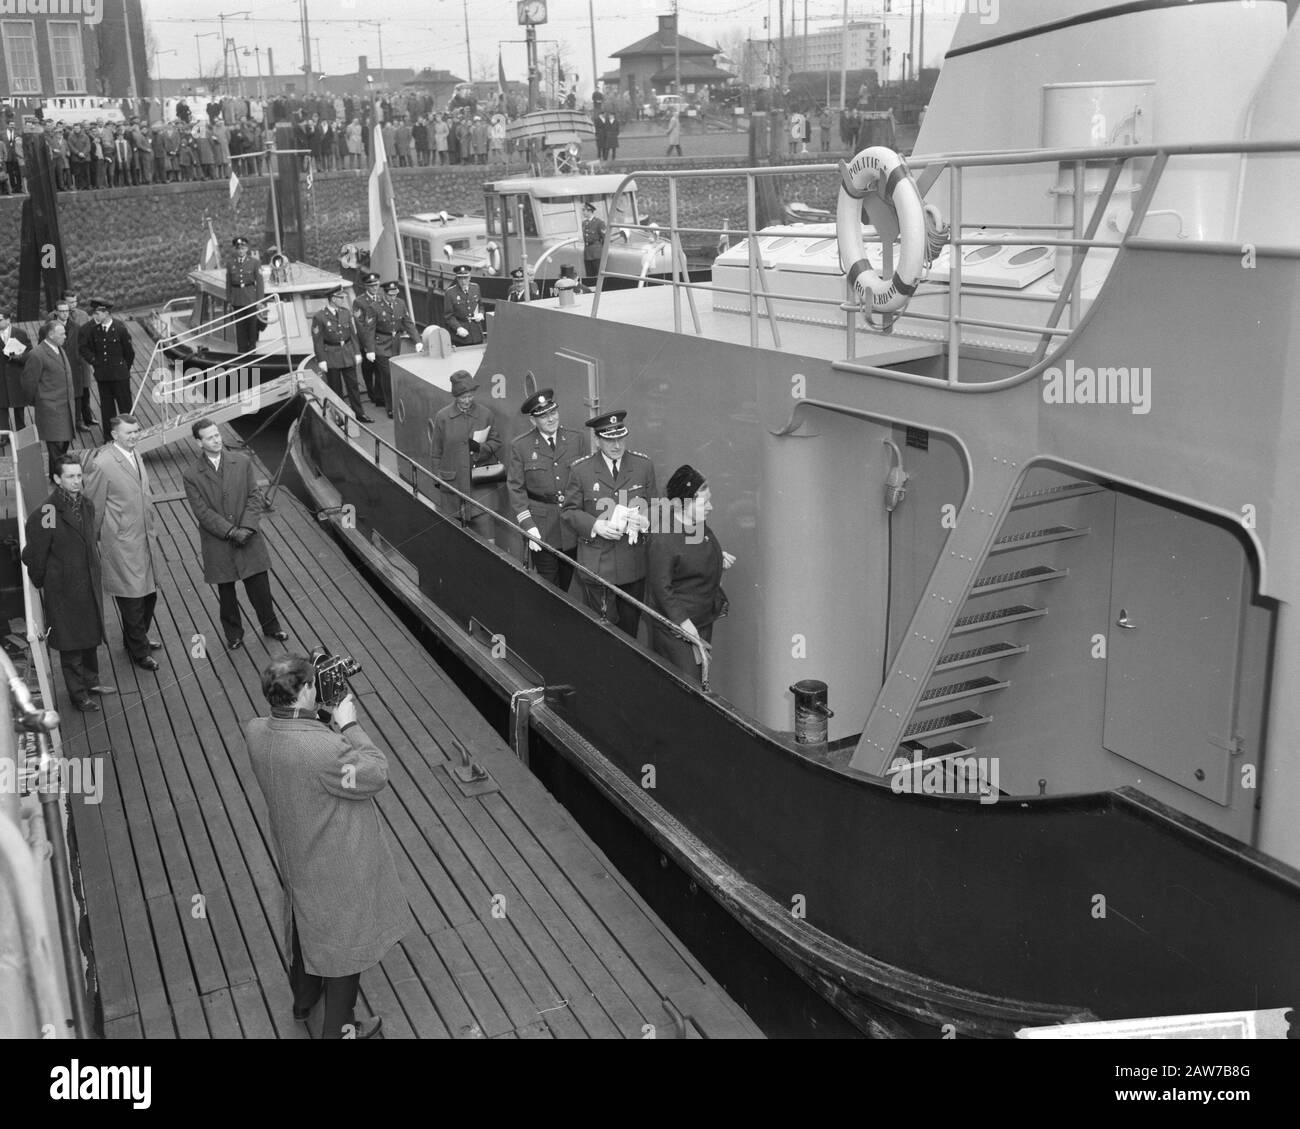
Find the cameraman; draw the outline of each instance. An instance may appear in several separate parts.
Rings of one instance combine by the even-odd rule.
[[[382,1016],[357,1024],[352,1016],[361,972],[378,963],[407,930],[410,913],[373,797],[388,785],[387,760],[357,723],[354,697],[349,693],[335,709],[329,725],[318,718],[315,667],[307,657],[291,654],[273,660],[262,672],[262,691],[272,707],[270,717],[250,720],[244,728],[253,771],[266,799],[272,837],[286,894],[286,927],[295,1018],[304,1021],[318,1000],[324,996],[323,1038],[371,1038],[382,1027]]]

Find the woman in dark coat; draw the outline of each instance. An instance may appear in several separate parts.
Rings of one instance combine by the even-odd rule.
[[[84,711],[100,709],[91,694],[113,692],[99,683],[97,649],[104,640],[101,573],[95,533],[95,512],[92,502],[82,493],[82,464],[72,455],[59,455],[53,461],[50,474],[56,488],[44,504],[34,510],[27,520],[22,560],[35,586],[44,590],[46,619],[50,628],[49,645],[59,651],[65,680],[74,705]]]
[[[647,601],[655,610],[705,645],[711,643],[713,623],[727,613],[728,601],[721,587],[722,572],[733,565],[736,557],[722,550],[716,537],[705,523],[712,508],[710,491],[704,476],[688,464],[676,469],[666,488],[673,517],[667,529],[661,528],[651,536],[648,550]],[[655,621],[650,625],[653,650],[668,660],[683,676],[701,681],[702,651]]]

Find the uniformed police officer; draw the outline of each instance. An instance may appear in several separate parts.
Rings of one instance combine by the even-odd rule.
[[[507,464],[507,483],[510,507],[516,522],[527,530],[531,539],[528,546],[538,573],[563,591],[568,591],[573,573],[572,553],[578,543],[573,528],[561,519],[560,509],[572,462],[582,454],[580,433],[561,427],[559,409],[552,388],[537,391],[522,404],[521,413],[532,418],[533,428],[511,442]],[[559,552],[547,551],[543,545]]]
[[[237,311],[260,300],[265,295],[265,285],[259,262],[249,255],[249,241],[243,236],[237,236],[231,241],[235,251],[235,258],[226,268],[226,291],[231,315],[235,317]],[[235,322],[237,349],[240,354],[251,351],[256,344],[260,327],[258,317],[250,311]]]
[[[598,272],[606,235],[606,224],[597,216],[595,205],[589,201],[583,204],[584,219],[582,224],[584,272],[590,285],[594,285]]]
[[[111,441],[111,419],[118,414],[128,414],[131,410],[130,376],[135,354],[129,331],[121,321],[112,317],[113,303],[105,299],[93,299],[91,305],[93,322],[78,335],[78,350],[82,360],[91,365],[99,389],[106,443]]]
[[[619,409],[586,421],[586,426],[594,430],[599,451],[573,462],[564,493],[561,516],[578,533],[578,563],[640,602],[643,598],[647,569],[646,532],[649,528],[649,509],[656,494],[655,470],[649,456],[627,449],[626,411]],[[614,596],[607,586],[582,578],[585,603],[607,619],[614,618],[620,628],[635,638],[640,617],[640,609]]]
[[[523,267],[516,267],[511,272],[511,288],[507,295],[507,302],[524,302],[536,300],[539,296],[536,284],[532,282],[525,282],[526,275]]]
[[[366,320],[358,320],[358,330],[364,355],[374,366],[377,388],[371,395],[372,402],[386,405],[388,418],[394,418],[390,359],[401,352],[401,337],[406,337],[413,341],[416,353],[423,352],[423,343],[419,340],[417,330],[400,295],[400,284],[393,279],[383,285],[382,291],[370,306]]]
[[[343,396],[345,387],[348,401],[357,419],[365,424],[374,421],[363,412],[356,376],[356,368],[361,359],[360,347],[352,315],[349,309],[346,288],[340,285],[329,295],[330,303],[314,315],[312,321],[312,335],[315,358],[331,389],[336,395]]]
[[[484,317],[479,286],[470,279],[471,269],[466,263],[454,267],[455,285],[447,294],[445,320],[452,337],[452,343],[457,346],[479,344],[484,341]]]
[[[374,346],[366,344],[368,336],[373,336],[373,327],[377,317],[377,307],[382,298],[380,287],[380,277],[376,272],[361,272],[359,282],[363,289],[353,304],[352,311],[363,353],[361,364],[361,374],[367,396],[375,406],[384,406],[386,401],[379,393],[376,382],[377,369]]]

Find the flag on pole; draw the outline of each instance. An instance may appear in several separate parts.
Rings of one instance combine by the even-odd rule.
[[[498,94],[503,104],[506,94],[506,78],[504,70],[500,48],[499,47],[498,58]]]
[[[219,245],[211,220],[208,221],[209,235],[201,260],[200,269],[219,269],[221,265],[221,259]]]
[[[235,209],[242,194],[242,184],[234,171],[232,170],[229,182],[229,192],[231,207]]]
[[[381,128],[377,124],[373,131],[372,151],[374,155],[374,162],[368,185],[368,200],[371,270],[385,280],[397,278],[397,232],[390,203],[393,199],[393,191]]]

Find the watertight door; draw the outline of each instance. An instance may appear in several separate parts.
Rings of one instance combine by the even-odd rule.
[[[1240,543],[1230,531],[1206,521],[1120,494],[1117,498],[1108,646],[1104,747],[1222,805],[1228,804],[1247,559]]]

